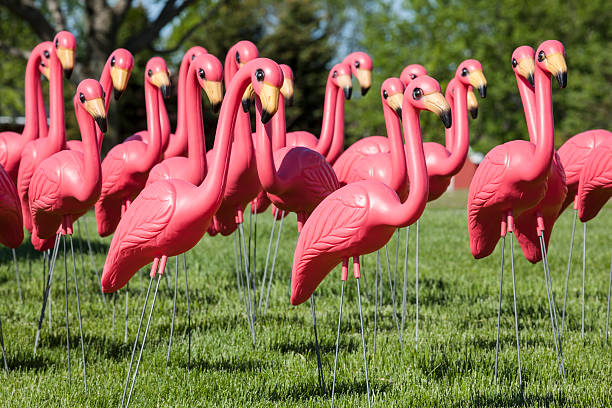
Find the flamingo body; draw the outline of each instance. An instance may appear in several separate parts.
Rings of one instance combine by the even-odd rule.
[[[598,145],[589,155],[587,161],[581,173],[578,190],[577,197],[578,216],[582,222],[586,222],[592,219],[598,214],[601,209],[612,196],[612,138]]]
[[[24,238],[22,214],[19,199],[15,185],[1,164],[0,166],[0,243],[10,248],[16,248],[20,245]]]

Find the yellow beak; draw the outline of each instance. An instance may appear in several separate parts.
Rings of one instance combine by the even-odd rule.
[[[472,86],[477,89],[481,97],[484,98],[486,97],[487,81],[482,71],[480,70],[476,70],[469,73],[469,81]]]
[[[222,83],[219,81],[206,81],[204,85],[204,90],[208,97],[212,107],[213,112],[218,112],[220,108],[223,98],[222,87]]]
[[[370,70],[357,68],[356,73],[356,77],[360,85],[361,89],[361,94],[364,95],[367,93],[371,86],[372,80],[372,74]]]
[[[268,84],[264,82],[261,89],[259,96],[262,106],[262,114],[261,119],[262,123],[267,123],[272,116],[277,112],[280,92],[280,90],[278,87]]]
[[[103,98],[96,98],[96,99],[85,101],[84,106],[86,110],[92,117],[96,122],[103,133],[105,133],[107,129],[106,117],[106,113]]]
[[[423,103],[426,109],[432,112],[437,115],[441,119],[444,124],[446,128],[450,128],[452,124],[452,119],[451,110],[450,106],[444,97],[440,92],[434,92],[423,97]]]

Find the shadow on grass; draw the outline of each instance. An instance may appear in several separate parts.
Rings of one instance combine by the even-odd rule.
[[[539,394],[530,394],[526,395],[518,389],[512,392],[498,392],[494,394],[484,394],[476,395],[469,399],[462,402],[458,405],[487,406],[499,406],[510,407],[533,406],[549,406],[554,403],[562,406],[566,405],[567,400],[564,394],[560,392],[550,392]]]
[[[209,358],[192,358],[190,370],[211,371],[216,372],[220,371],[229,372],[252,372],[264,370],[271,367],[270,363],[262,360],[239,357],[231,357],[227,358],[223,357],[219,359],[213,360]],[[181,362],[175,364],[185,369],[187,368],[187,359],[181,359]]]

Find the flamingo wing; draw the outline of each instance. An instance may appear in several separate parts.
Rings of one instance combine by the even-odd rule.
[[[596,216],[612,195],[612,140],[599,145],[590,155],[589,155],[580,177],[578,192],[578,204],[579,216],[582,222],[587,222]]]
[[[327,274],[345,257],[353,255],[360,236],[359,232],[366,220],[368,204],[368,191],[355,183],[334,192],[319,204],[304,225],[299,237],[293,259],[291,304],[297,305],[307,300]]]
[[[2,166],[0,164],[0,243],[11,248],[15,248],[19,246],[23,240],[24,236],[23,229],[23,222],[20,203],[15,186],[11,179]]]
[[[155,258],[164,255],[161,251],[163,235],[170,222],[175,209],[176,191],[172,183],[162,181],[151,185],[144,189],[131,205],[121,219],[111,243],[105,264],[102,279],[102,287],[105,292],[113,292],[124,286],[138,270],[149,263]]]

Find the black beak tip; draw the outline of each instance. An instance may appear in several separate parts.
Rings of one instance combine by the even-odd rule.
[[[243,112],[248,113],[250,108],[250,100],[248,99],[244,99],[243,98],[242,103]]]
[[[96,117],[95,120],[98,126],[102,133],[106,133],[107,131],[107,121],[105,117]]]
[[[162,95],[164,99],[168,99],[169,98],[171,94],[171,90],[170,86],[166,85],[162,85],[161,88]]]
[[[441,119],[443,123],[446,128],[451,128],[452,124],[452,118],[451,111],[449,110],[444,110],[440,115],[440,119]]]
[[[361,95],[364,96],[367,94],[370,88],[371,87],[362,87],[361,90]]]
[[[123,90],[119,90],[116,88],[113,89],[114,98],[116,101],[120,99],[124,91]]]
[[[211,104],[211,108],[213,112],[215,114],[219,112],[221,107],[221,103],[219,102]]]
[[[472,118],[472,119],[476,119],[478,115],[478,109],[477,107],[475,108],[470,109],[470,114]]]
[[[64,75],[66,79],[70,79],[73,71],[73,68],[69,68],[71,69],[64,69],[63,72],[64,70]]]
[[[273,114],[271,114],[266,110],[264,109],[262,110],[261,121],[264,125],[265,124],[272,118]]]
[[[292,95],[291,97],[286,99],[286,103],[289,107],[293,106],[294,102],[294,99]]]
[[[346,99],[349,100],[351,99],[352,91],[352,87],[345,87],[344,90],[344,94]]]
[[[478,88],[478,91],[481,97],[482,98],[486,98],[487,89],[487,85],[483,85]]]
[[[565,88],[567,85],[567,70],[556,75],[560,88]]]
[[[528,77],[528,81],[531,86],[534,87],[535,87],[535,81],[534,74],[532,73],[530,73]]]
[[[399,107],[395,109],[396,114],[398,115],[401,120],[402,116],[402,109],[403,108]]]

